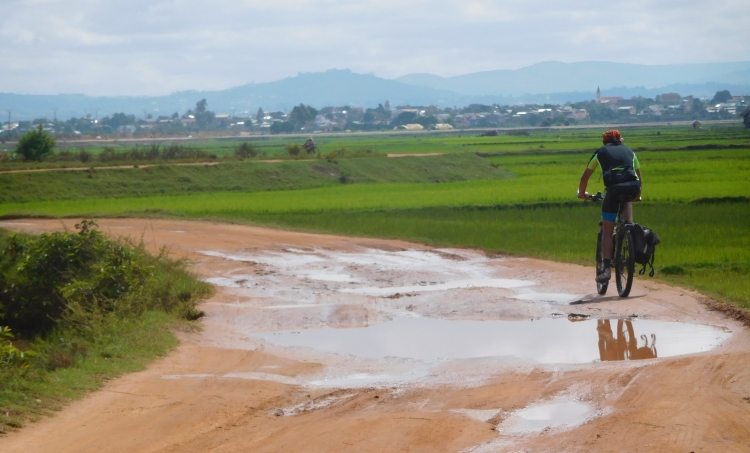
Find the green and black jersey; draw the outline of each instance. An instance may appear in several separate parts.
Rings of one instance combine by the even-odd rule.
[[[628,147],[621,144],[607,144],[598,149],[592,156],[588,164],[587,168],[594,170],[601,166],[605,187],[617,184],[639,180],[635,170],[640,169],[640,164],[634,152]]]

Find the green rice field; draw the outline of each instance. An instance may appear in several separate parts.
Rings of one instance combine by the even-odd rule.
[[[534,131],[528,135],[488,137],[449,135],[379,135],[320,139],[321,148],[368,149],[363,155],[380,156],[389,153],[445,152],[443,156],[388,159],[381,157],[318,159],[305,162],[223,162],[215,167],[161,167],[81,172],[50,172],[40,176],[1,175],[0,216],[7,218],[29,216],[150,216],[219,220],[341,234],[407,239],[439,245],[477,247],[498,252],[593,265],[593,247],[600,206],[575,199],[579,178],[602,133],[596,130]],[[656,258],[657,278],[750,307],[750,181],[750,132],[732,127],[699,130],[662,126],[623,131],[627,144],[635,148],[641,162],[644,184],[643,201],[635,206],[636,221],[654,228],[662,239]],[[589,182],[589,193],[604,189],[597,174]],[[283,139],[273,138],[268,145],[283,147]],[[211,146],[227,146],[221,139]]]

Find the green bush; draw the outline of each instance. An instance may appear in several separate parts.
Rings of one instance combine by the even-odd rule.
[[[234,156],[242,159],[247,158],[251,158],[256,157],[259,153],[257,147],[247,142],[243,142],[243,143],[236,147],[234,151]]]
[[[296,144],[287,144],[286,147],[286,151],[292,156],[297,156],[300,154],[301,150],[300,146]]]
[[[193,316],[195,299],[208,290],[184,272],[184,263],[170,260],[164,251],[157,257],[149,256],[141,246],[109,240],[98,230],[95,222],[85,220],[76,226],[78,232],[58,232],[37,236],[11,235],[0,259],[0,323],[8,326],[26,338],[31,338],[48,333],[61,323],[84,330],[93,328],[97,321],[108,313],[117,313],[122,316],[134,316],[149,310],[178,311],[185,317]]]
[[[37,129],[32,129],[20,138],[17,145],[16,152],[19,155],[26,161],[42,161],[44,157],[52,152],[56,143],[55,139],[50,134],[43,130],[43,126],[40,124]]]

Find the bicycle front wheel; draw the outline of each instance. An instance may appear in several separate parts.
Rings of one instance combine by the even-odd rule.
[[[635,264],[634,257],[635,253],[632,232],[628,229],[617,235],[615,243],[615,253],[614,262],[617,289],[620,297],[627,297],[631,290],[635,268]]]

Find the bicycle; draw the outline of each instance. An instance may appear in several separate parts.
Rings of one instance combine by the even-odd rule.
[[[635,270],[635,251],[632,233],[632,223],[627,221],[623,220],[622,213],[626,203],[631,202],[634,197],[623,195],[619,197],[619,205],[613,235],[613,242],[614,246],[612,264],[615,274],[615,280],[619,297],[626,297],[630,294]],[[596,276],[600,275],[604,269],[602,254],[602,222],[600,219],[596,250]],[[606,294],[609,282],[597,282],[597,292],[601,295]],[[600,201],[604,198],[601,192],[598,192],[589,199],[595,202]]]

